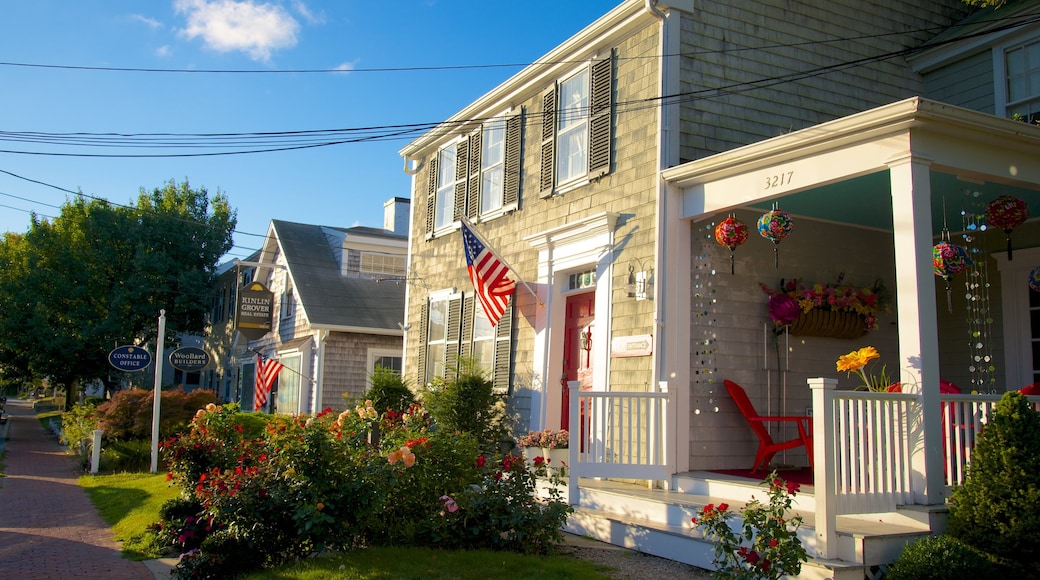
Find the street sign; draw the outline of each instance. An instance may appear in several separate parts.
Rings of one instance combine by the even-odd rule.
[[[274,295],[261,282],[252,282],[240,291],[236,311],[236,329],[240,332],[249,340],[258,340],[271,331]]]
[[[172,366],[176,369],[186,372],[193,372],[202,370],[210,363],[210,357],[208,353],[200,348],[188,346],[176,349],[170,353],[169,359]]]
[[[152,356],[148,351],[138,346],[127,345],[117,347],[110,352],[108,358],[111,365],[119,370],[132,372],[143,370],[151,364]]]

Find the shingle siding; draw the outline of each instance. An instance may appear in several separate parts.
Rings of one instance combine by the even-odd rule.
[[[996,115],[995,107],[993,57],[990,51],[986,50],[925,74],[925,97]]]

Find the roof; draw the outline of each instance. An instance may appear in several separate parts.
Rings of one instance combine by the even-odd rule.
[[[277,220],[272,220],[271,224],[293,281],[296,295],[312,327],[343,331],[372,332],[382,334],[401,334],[399,323],[404,320],[405,286],[360,278],[344,277],[333,249],[321,226]],[[331,228],[339,231],[379,236],[403,237],[380,229],[366,228]]]

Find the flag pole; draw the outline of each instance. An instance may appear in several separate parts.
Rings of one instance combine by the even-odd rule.
[[[460,221],[465,224],[484,246],[492,249],[492,251],[502,264],[516,277],[518,282],[524,286],[535,298],[539,306],[544,306],[544,304],[533,288],[521,278],[515,269],[501,256],[499,252],[495,252],[492,247],[476,230],[473,223],[468,220],[465,216],[460,216]]]

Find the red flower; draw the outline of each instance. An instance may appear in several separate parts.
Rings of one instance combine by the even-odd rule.
[[[800,484],[793,482],[788,482],[786,488],[788,493],[793,495],[800,490]]]
[[[776,548],[778,544],[778,540],[774,538],[770,539],[768,544],[770,548]]]
[[[718,507],[719,512],[724,512],[728,510],[729,507],[727,503],[720,503]]]
[[[755,551],[748,551],[744,557],[747,562],[753,565],[758,563],[760,560],[760,555]]]
[[[545,463],[545,459],[544,457],[539,455],[539,456],[534,457],[532,461],[535,467],[540,466],[544,463]]]
[[[708,503],[710,504],[705,505],[703,509],[702,510],[702,514],[709,514],[713,511],[715,507],[713,503]]]
[[[691,523],[695,525],[697,525],[697,517],[692,517],[691,519]]]
[[[478,468],[483,468],[486,464],[486,460],[483,455],[479,455],[476,460],[476,464]]]
[[[508,470],[511,469],[512,465],[512,455],[507,455],[503,458],[502,465],[504,470]]]

